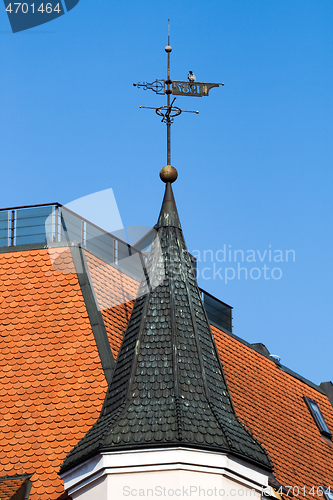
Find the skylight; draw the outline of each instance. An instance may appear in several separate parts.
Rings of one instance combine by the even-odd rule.
[[[318,405],[315,401],[305,397],[305,401],[309,409],[311,414],[315,421],[321,433],[322,434],[326,436],[331,438],[333,436],[332,435],[326,423],[324,418]],[[333,496],[329,496],[329,500],[333,500]]]

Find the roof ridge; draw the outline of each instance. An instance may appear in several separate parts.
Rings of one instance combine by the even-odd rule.
[[[289,368],[281,363],[270,355],[264,352],[253,344],[240,337],[232,332],[223,329],[219,326],[211,322],[210,322],[215,328],[234,339],[240,342],[258,353],[273,362],[277,367],[279,369],[299,380],[303,382],[314,389],[323,394],[326,394],[324,390],[318,385]]]
[[[25,473],[23,474],[16,474],[11,476],[9,475],[4,476],[0,476],[0,481],[7,480],[24,479],[28,479],[32,477],[33,473],[31,474]]]
[[[190,307],[191,315],[192,316],[193,328],[196,340],[198,353],[200,361],[201,368],[203,381],[206,394],[210,408],[216,419],[223,435],[230,448],[231,444],[230,440],[219,420],[216,415],[214,409],[214,405],[211,400],[211,395],[207,383],[205,369],[204,364],[202,358],[202,352],[200,343],[198,335],[197,326],[193,312],[193,306],[189,289],[189,285],[187,277],[187,272],[184,276],[184,280],[186,285]],[[186,265],[182,251],[180,254],[184,266]],[[208,321],[205,309],[204,312]],[[179,243],[179,236],[177,240]],[[230,402],[231,404],[231,397]],[[177,234],[177,228],[176,231]]]

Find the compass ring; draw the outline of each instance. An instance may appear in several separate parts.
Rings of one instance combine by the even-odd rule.
[[[182,110],[180,108],[172,106],[173,107],[163,106],[156,109],[156,114],[164,118],[168,116],[169,118],[173,118],[180,115],[182,112]]]

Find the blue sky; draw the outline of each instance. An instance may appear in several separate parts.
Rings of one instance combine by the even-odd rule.
[[[172,127],[172,163],[180,172],[174,190],[188,248],[203,258],[206,249],[206,262],[199,262],[199,269],[208,279],[199,278],[200,286],[234,307],[234,333],[250,342],[261,342],[287,366],[315,382],[332,380],[332,251],[332,159],[333,3],[328,0],[240,0],[109,2],[81,0],[71,12],[47,24],[13,35],[4,8],[0,9],[0,139],[1,182],[0,195],[2,207],[59,201],[63,204],[109,187],[113,189],[124,224],[148,226],[156,223],[164,188],[157,175],[166,162],[165,127],[151,110],[139,109],[139,105],[162,106],[165,101],[163,96],[134,88],[131,83],[166,77],[167,18],[171,18],[172,79],[185,79],[189,70],[193,70],[199,81],[224,82],[225,87],[212,90],[208,98],[178,98],[176,103],[185,109],[199,109],[199,115],[182,114]],[[248,270],[237,276],[238,261],[220,262],[224,245],[230,250],[256,251],[256,262],[239,263]],[[280,251],[295,250],[295,262],[268,262],[269,252]],[[235,270],[235,278],[225,282],[225,268]],[[263,265],[269,268],[264,279]]]

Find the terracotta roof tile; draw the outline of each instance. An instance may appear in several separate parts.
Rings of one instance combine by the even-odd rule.
[[[0,496],[1,500],[11,500],[15,494],[26,488],[26,483],[29,479],[30,476],[25,475],[23,476],[12,475],[14,476],[2,477],[0,479]]]
[[[65,456],[97,419],[106,391],[106,384],[76,274],[63,274],[58,270],[73,265],[70,252],[65,249],[53,249],[57,259],[57,271],[52,268],[47,250],[40,250],[0,254],[0,340],[0,374],[2,382],[0,389],[2,418],[0,424],[1,451],[0,460],[4,474],[35,472],[32,478],[34,482],[30,498],[34,500],[62,500],[67,498],[63,491],[63,484],[57,473]],[[303,400],[304,395],[317,401],[329,427],[333,431],[333,409],[325,395],[298,379],[278,368],[277,364],[243,343],[217,329],[212,327],[235,408],[240,418],[267,449],[275,465],[275,476],[283,485],[305,486],[307,493],[311,486],[330,485],[333,475],[333,444],[322,438]],[[138,283],[86,252],[86,259],[113,353],[116,358],[131,311]],[[311,495],[302,493],[303,498],[312,499]]]
[[[317,401],[329,428],[333,430],[333,408],[324,394],[295,377],[279,368],[276,363],[232,337],[212,327],[236,412],[244,423],[265,446],[275,466],[275,476],[281,484],[305,487],[302,491],[302,498],[314,498],[309,492],[312,486],[328,485],[332,487],[333,469],[333,444],[322,437],[303,399],[306,396]]]
[[[264,445],[273,460],[277,479],[283,484],[290,484],[308,488],[322,484],[331,485],[333,474],[333,444],[323,439],[303,400],[303,396],[307,396],[317,401],[323,413],[329,428],[333,430],[333,409],[325,395],[277,367],[276,363],[216,328],[212,327],[236,411],[245,424]],[[133,304],[131,300],[124,304],[119,304],[121,296],[125,299],[129,295],[122,281],[124,277],[117,274],[117,270],[109,266],[90,254],[86,253],[87,262],[110,341],[113,354],[117,355]],[[113,307],[108,307],[108,295],[113,293],[119,302]],[[135,291],[137,284],[127,277],[127,282]],[[312,464],[314,456],[316,461],[316,468]],[[308,494],[304,498],[312,498]]]
[[[87,431],[98,417],[106,390],[105,378],[99,359],[94,339],[76,274],[63,274],[52,267],[47,249],[30,251],[0,254],[0,280],[1,302],[0,352],[1,402],[0,438],[2,444],[0,458],[1,468],[4,474],[14,475],[17,471],[34,473],[32,477],[33,485],[30,496],[31,500],[57,500],[63,493],[63,483],[57,473],[62,462],[67,453]],[[69,250],[60,250],[57,264],[61,263],[62,259],[71,264],[72,260]],[[81,391],[81,399],[74,396],[77,390]],[[0,498],[5,498],[1,492]]]
[[[97,299],[102,315],[109,339],[113,355],[116,359],[121,344],[122,338],[126,328],[133,306],[139,283],[138,282],[122,273],[117,269],[94,256],[88,252],[85,252],[87,263]]]

